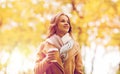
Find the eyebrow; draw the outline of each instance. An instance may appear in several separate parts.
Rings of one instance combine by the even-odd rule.
[[[66,19],[62,18],[58,20],[65,20],[66,21]],[[68,19],[67,19],[68,22],[70,20]]]

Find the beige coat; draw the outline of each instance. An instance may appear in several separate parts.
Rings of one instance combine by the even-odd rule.
[[[83,67],[81,57],[79,46],[76,42],[73,47],[68,53],[68,58],[63,64],[61,60],[61,59],[59,55],[55,55],[58,57],[57,61],[59,62],[48,64],[50,63],[48,63],[44,60],[45,56],[45,52],[47,49],[48,51],[50,47],[51,48],[56,47],[51,44],[47,42],[45,42],[41,44],[40,49],[37,55],[38,56],[36,62],[36,64],[34,70],[35,74],[83,74]]]

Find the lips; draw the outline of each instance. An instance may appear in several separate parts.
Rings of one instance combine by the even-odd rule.
[[[66,25],[66,26],[63,27],[67,29],[70,27]]]

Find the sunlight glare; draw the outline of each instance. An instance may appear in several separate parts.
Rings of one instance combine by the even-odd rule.
[[[18,74],[19,70],[20,72],[21,66],[22,68],[23,57],[19,51],[17,50],[15,50],[11,53],[13,54],[9,57],[11,57],[10,60],[9,64],[7,68],[7,74]]]
[[[3,65],[6,63],[9,57],[9,53],[5,52],[3,52],[2,55],[0,63]]]

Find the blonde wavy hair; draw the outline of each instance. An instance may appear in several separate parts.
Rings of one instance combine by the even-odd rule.
[[[70,21],[70,18],[68,17],[69,16],[64,13],[62,12],[57,14],[51,19],[50,24],[48,31],[48,35],[47,38],[51,37],[54,33],[55,34],[57,29],[56,29],[59,19],[61,15],[65,15],[68,19],[68,22],[70,26],[68,33],[72,36],[71,32],[72,34],[72,29]]]

